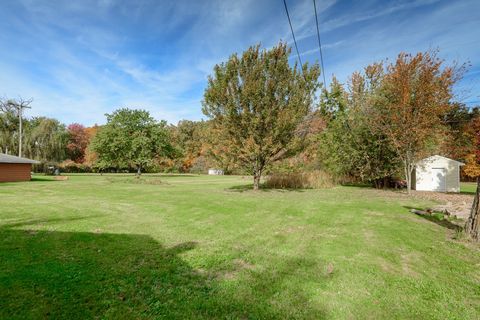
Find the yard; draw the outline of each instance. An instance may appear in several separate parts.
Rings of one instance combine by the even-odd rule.
[[[409,207],[424,207],[432,204],[424,200],[413,200],[397,193],[352,187],[340,187],[322,190],[251,192],[251,179],[233,176],[159,175],[145,176],[138,180],[128,175],[76,175],[65,181],[53,181],[48,178],[36,177],[33,182],[0,184],[0,319],[51,318],[75,319],[86,318],[136,319],[141,318],[172,318],[285,319],[289,318],[332,319],[480,319],[480,247],[455,239],[455,225],[445,221],[430,221],[409,212]]]
[[[475,193],[477,184],[472,182],[464,182],[462,183],[461,184],[461,193],[466,194],[470,194],[474,195]]]

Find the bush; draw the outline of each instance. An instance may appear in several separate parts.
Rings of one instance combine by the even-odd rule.
[[[93,169],[89,166],[84,164],[76,163],[70,160],[66,160],[61,163],[58,166],[60,170],[60,172],[67,173],[91,173]]]
[[[336,182],[331,175],[323,171],[319,170],[314,171],[298,173],[274,173],[267,176],[266,180],[264,185],[268,188],[286,189],[290,189],[313,188],[311,189],[329,188],[335,186]]]

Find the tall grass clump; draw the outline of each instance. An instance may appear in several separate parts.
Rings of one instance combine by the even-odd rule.
[[[305,172],[281,173],[273,173],[267,176],[264,186],[268,188],[281,189],[313,189],[330,188],[336,186],[336,181],[331,175],[324,171],[318,170],[313,171]]]

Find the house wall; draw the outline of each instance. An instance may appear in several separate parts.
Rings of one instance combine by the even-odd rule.
[[[31,180],[31,164],[18,164],[4,163],[0,163],[0,182],[10,182],[23,181],[27,181]]]
[[[460,192],[460,185],[459,178],[460,170],[458,162],[443,158],[439,157],[433,157],[420,162],[417,164],[415,172],[416,178],[416,190],[427,191],[457,192]],[[445,171],[445,190],[436,190],[436,186],[434,183],[433,174],[434,168],[443,168]]]

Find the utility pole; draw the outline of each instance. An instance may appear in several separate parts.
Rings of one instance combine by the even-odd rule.
[[[22,158],[22,138],[23,134],[22,125],[22,121],[23,109],[31,109],[30,105],[33,100],[33,99],[26,100],[20,99],[18,101],[14,100],[9,100],[5,102],[2,102],[1,105],[2,109],[9,110],[15,109],[17,111],[19,119],[19,143],[18,156]]]
[[[30,110],[31,108],[31,107],[27,105],[30,103],[25,104],[21,103],[19,104],[18,105],[19,123],[19,157],[22,157],[22,138],[23,134],[22,133],[22,117],[23,109],[29,108]]]

